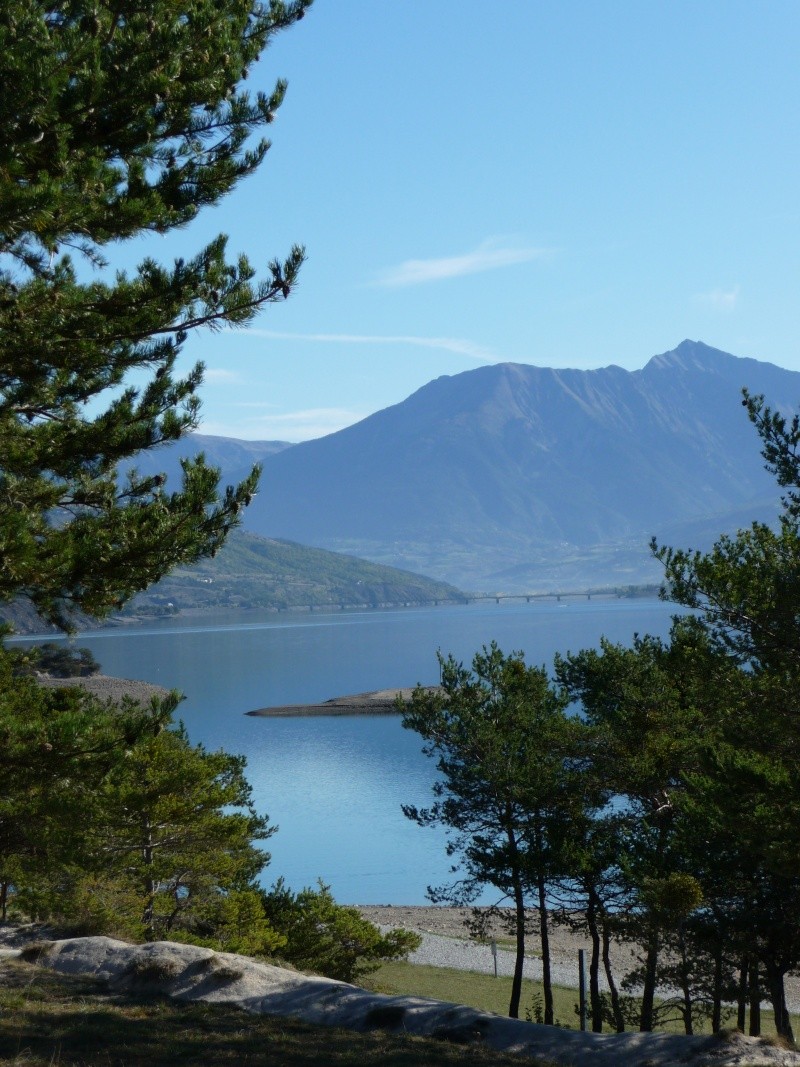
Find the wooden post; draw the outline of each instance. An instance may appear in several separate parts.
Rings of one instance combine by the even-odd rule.
[[[496,979],[498,976],[497,951],[497,942],[493,939],[491,942],[491,950],[493,958],[494,966],[494,975]]]

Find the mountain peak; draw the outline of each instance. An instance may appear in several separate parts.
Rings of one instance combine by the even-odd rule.
[[[737,357],[708,345],[701,341],[695,341],[686,338],[673,350],[652,357],[643,369],[648,370],[668,371],[698,369],[702,370],[717,369],[723,365],[732,365],[742,362]]]

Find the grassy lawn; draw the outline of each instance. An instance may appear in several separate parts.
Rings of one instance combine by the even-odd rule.
[[[0,963],[0,1062],[22,1067],[159,1067],[201,1064],[205,1067],[228,1067],[257,1064],[266,1067],[359,1067],[379,1061],[383,1067],[464,1067],[465,1062],[480,1067],[520,1067],[520,1059],[473,1046],[466,1048],[434,1040],[375,1032],[363,1034],[304,1024],[294,1020],[249,1015],[236,1008],[165,1000],[110,997],[92,980],[60,975],[19,962]]]
[[[385,964],[364,982],[370,989],[389,994],[413,994],[470,1006],[504,1015],[507,1014],[511,989],[511,978],[488,975],[451,969],[417,965],[401,962],[393,962]],[[579,1028],[579,1020],[575,1010],[578,1002],[578,990],[554,987],[554,1011],[557,1023],[575,1029]],[[525,1018],[529,1014],[536,1021],[534,1007],[536,1003],[542,1004],[542,983],[524,980],[520,1008],[520,1017]],[[773,1013],[762,1009],[762,1036],[775,1035]],[[683,1023],[676,1021],[662,1027],[668,1032],[683,1033]],[[800,1033],[800,1016],[792,1015],[792,1023],[795,1034]],[[731,1028],[735,1016],[724,1024]]]
[[[363,981],[374,991],[393,994],[408,993],[469,1006],[507,1016],[511,989],[511,977],[494,977],[490,975],[447,968],[409,964],[405,962],[390,962],[382,965],[380,969]],[[558,987],[554,989],[555,1013],[559,1023],[576,1028],[580,1025],[573,1008],[578,1002],[578,991]],[[534,1017],[534,998],[541,995],[541,984],[524,980],[520,1005],[520,1017],[525,1019],[527,1011]]]

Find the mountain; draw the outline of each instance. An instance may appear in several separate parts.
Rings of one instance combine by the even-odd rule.
[[[166,475],[170,487],[176,487],[180,482],[181,472],[180,461],[203,452],[208,463],[221,469],[224,473],[224,484],[233,484],[242,480],[250,471],[254,464],[261,462],[268,456],[292,447],[291,443],[279,441],[251,441],[194,433],[173,442],[153,448],[139,454],[133,462],[122,466],[122,472],[135,467],[143,477],[161,473]]]
[[[789,414],[800,396],[800,374],[751,359],[741,359],[698,342],[685,341],[673,351],[652,358],[642,370],[630,372],[616,366],[590,371],[553,369],[504,363],[436,379],[403,401],[337,433],[266,456],[260,492],[245,515],[246,527],[262,534],[342,551],[427,573],[469,588],[555,588],[564,584],[656,580],[660,575],[646,548],[650,535],[721,522],[732,514],[774,514],[775,485],[762,466],[757,437],[741,406],[741,387],[765,394],[770,404]]]

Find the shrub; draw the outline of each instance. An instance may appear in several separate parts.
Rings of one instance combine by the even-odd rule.
[[[279,879],[269,892],[263,892],[265,914],[272,927],[286,937],[286,946],[280,950],[280,956],[300,969],[314,972],[343,981],[351,982],[375,970],[382,961],[402,958],[419,946],[421,938],[415,932],[396,930],[383,934],[379,928],[362,917],[356,908],[337,904],[328,887],[320,879],[317,890],[306,888],[295,894]]]

